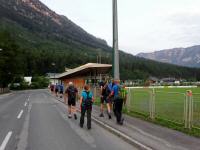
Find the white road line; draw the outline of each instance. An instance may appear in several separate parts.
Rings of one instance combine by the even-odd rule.
[[[0,147],[0,150],[5,150],[7,144],[12,135],[12,134],[11,130],[10,133],[9,131],[5,138],[3,142]]]
[[[23,113],[23,110],[21,110],[17,117],[17,119],[20,119]]]
[[[30,94],[27,100],[29,103],[30,98]]]
[[[26,107],[27,106],[27,102],[25,102],[24,106]]]

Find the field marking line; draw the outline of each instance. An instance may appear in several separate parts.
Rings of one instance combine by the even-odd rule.
[[[21,110],[17,117],[17,119],[20,119],[23,113],[23,110]]]
[[[24,104],[25,108],[27,106],[27,102],[25,102]]]
[[[5,150],[7,144],[12,135],[12,131],[8,132],[8,133],[5,138],[3,142],[0,147],[0,150]]]

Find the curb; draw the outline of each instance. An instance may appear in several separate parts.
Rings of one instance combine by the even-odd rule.
[[[153,150],[152,148],[145,145],[136,140],[122,132],[118,130],[103,122],[99,120],[95,117],[92,114],[92,119],[95,123],[99,125],[110,132],[119,137],[126,142],[140,149],[141,150]],[[57,97],[55,97],[50,94],[48,95],[50,95],[65,105],[67,105]],[[79,108],[77,109],[80,114],[80,109]]]

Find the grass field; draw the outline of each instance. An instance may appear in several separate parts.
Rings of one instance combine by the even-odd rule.
[[[179,124],[184,124],[184,104],[186,92],[188,90],[192,90],[193,94],[194,106],[193,117],[194,121],[193,122],[194,126],[199,127],[200,127],[200,88],[155,88],[155,114],[156,118],[165,120],[173,122]],[[152,93],[153,89],[145,88],[138,89],[134,88],[129,91],[130,96],[129,109],[134,112],[140,113],[147,116],[149,115],[150,103],[150,101],[152,97]]]

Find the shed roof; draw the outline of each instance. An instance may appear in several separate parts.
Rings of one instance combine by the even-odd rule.
[[[90,70],[95,70],[99,73],[101,74],[106,73],[107,73],[110,68],[112,68],[112,65],[110,64],[104,64],[92,63],[88,63],[86,64],[73,69],[71,69],[66,72],[60,74],[55,77],[59,79],[75,74],[80,74],[86,72]]]

